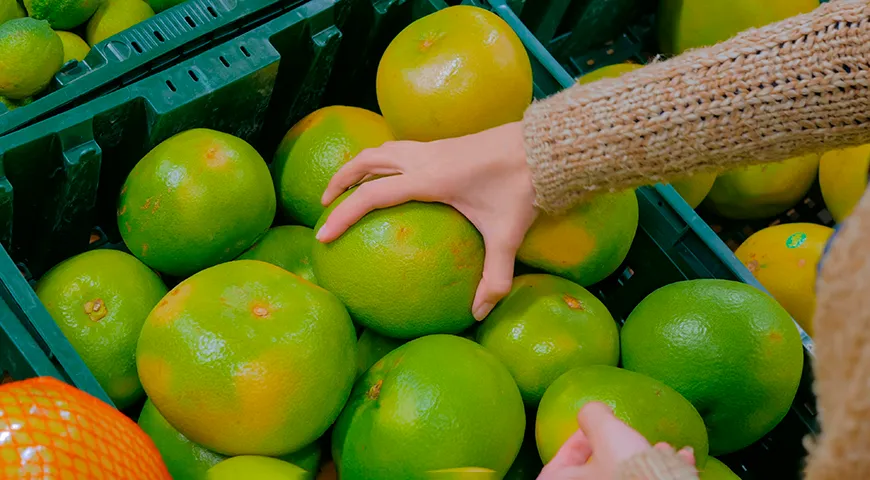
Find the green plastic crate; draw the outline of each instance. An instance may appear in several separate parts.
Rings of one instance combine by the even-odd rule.
[[[64,111],[69,108],[133,82],[180,60],[191,56],[289,10],[306,0],[188,0],[130,28],[94,46],[83,62],[70,61],[56,74],[47,91],[31,104],[9,111],[0,103],[0,136]]]
[[[114,215],[119,188],[134,164],[155,145],[176,133],[194,127],[212,128],[236,135],[252,143],[268,160],[287,129],[312,110],[329,104],[347,104],[376,109],[375,74],[380,56],[393,37],[414,19],[446,6],[442,0],[313,0],[223,44],[109,94],[0,139],[0,159],[6,174],[0,185],[0,221],[3,243],[23,273],[0,268],[1,282],[26,291],[28,280],[41,276],[52,265],[69,256],[97,246],[121,246]],[[665,284],[686,279],[719,278],[755,282],[749,274],[708,227],[670,187],[638,189],[641,225],[624,265],[614,275],[591,287],[620,323],[645,296]],[[747,478],[773,478],[769,473],[798,472],[803,452],[801,436],[815,428],[809,369],[800,394],[786,420],[759,444],[726,460]],[[476,3],[494,10],[519,33],[532,58],[536,96],[542,98],[572,84],[574,78],[562,69],[504,0]],[[41,335],[53,323],[30,290],[26,310],[34,331]],[[102,240],[88,244],[95,227]]]

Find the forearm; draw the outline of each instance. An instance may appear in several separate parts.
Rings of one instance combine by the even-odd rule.
[[[524,118],[525,146],[536,189],[538,206],[553,213],[565,210],[595,192],[620,190],[663,181],[701,171],[722,170],[749,164],[783,160],[798,155],[870,142],[870,0],[842,0],[822,5],[813,12],[741,34],[716,46],[688,52],[665,62],[655,63],[615,79],[606,79],[587,85],[577,85],[529,107]]]
[[[817,404],[822,425],[822,436],[810,449],[811,454],[806,473],[807,480],[834,480],[870,478],[870,294],[870,257],[868,253],[870,234],[870,195],[865,194],[862,200],[838,231],[823,262],[818,282],[816,311],[814,317],[815,362],[814,367]]]

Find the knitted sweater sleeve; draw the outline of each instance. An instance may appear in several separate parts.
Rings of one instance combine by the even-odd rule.
[[[870,142],[870,0],[838,0],[824,4],[812,12],[762,28],[746,31],[723,43],[690,52],[611,79],[573,87],[528,107],[523,120],[526,151],[540,208],[553,213],[564,211],[594,192],[614,191],[673,179],[703,171],[716,171],[748,164],[783,160],[793,156]]]

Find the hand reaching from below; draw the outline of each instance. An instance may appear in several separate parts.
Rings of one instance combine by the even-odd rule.
[[[467,136],[430,142],[399,141],[386,143],[378,148],[366,149],[341,168],[331,180],[322,198],[322,203],[327,206],[351,186],[366,182],[334,209],[317,234],[317,240],[330,243],[370,211],[411,201],[438,202],[451,205],[473,223],[483,237],[486,251],[483,274],[472,305],[472,313],[477,320],[485,318],[499,300],[510,291],[516,252],[537,214],[534,204],[535,194],[530,170],[527,164],[521,122],[515,122]]]
[[[639,433],[617,418],[609,407],[601,403],[594,402],[585,405],[578,414],[579,429],[564,443],[557,454],[545,467],[537,480],[612,480],[620,463],[650,448],[650,443]],[[693,451],[687,447],[678,452],[679,457],[689,465],[695,466]],[[673,448],[665,443],[658,443],[654,448],[673,452]]]

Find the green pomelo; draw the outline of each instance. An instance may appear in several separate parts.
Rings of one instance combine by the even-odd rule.
[[[336,297],[321,288],[271,264],[250,260],[240,260],[215,266],[190,277],[171,290],[150,314],[141,332],[137,352],[138,371],[144,388],[155,405],[170,423],[192,441],[221,454],[278,456],[298,450],[319,438],[335,420],[348,397],[356,374],[356,338],[350,317]]]
[[[193,129],[178,134],[160,143],[138,162],[128,176],[121,190],[118,211],[118,225],[125,244],[135,256],[156,270],[175,276],[186,276],[203,269],[235,258],[267,231],[274,218],[276,201],[268,168],[260,155],[248,143],[234,136],[208,129]]]
[[[156,274],[133,256],[116,250],[102,249],[80,254],[64,261],[53,268],[41,278],[36,287],[36,294],[89,369],[118,408],[123,409],[137,402],[144,393],[137,374],[135,355],[139,334],[150,312],[166,294],[167,288]]]
[[[511,292],[494,309],[477,330],[477,341],[505,364],[517,383],[526,405],[536,406],[549,385],[564,373],[578,366],[602,364],[616,366],[619,359],[619,337],[617,325],[604,305],[586,289],[566,279],[544,274],[531,274],[515,278]]]
[[[405,480],[430,479],[431,471],[475,468],[495,471],[500,478],[505,474],[519,451],[525,426],[525,416],[521,397],[509,372],[494,356],[472,341],[452,335],[432,335],[409,342],[385,356],[357,380],[352,394],[333,431],[333,454],[341,478],[361,480],[392,478]]]
[[[475,323],[471,312],[472,302],[482,273],[484,253],[483,241],[474,226],[456,210],[444,204],[412,202],[375,211],[366,215],[336,240],[327,244],[316,242],[312,251],[314,271],[320,285],[332,292],[345,304],[356,322],[388,337],[408,339],[435,333],[459,333]],[[324,213],[315,229],[319,229],[333,209],[356,190],[351,190],[334,202]]]
[[[709,434],[711,453],[715,455],[729,453],[745,447],[760,439],[782,420],[791,406],[802,374],[803,353],[800,335],[791,317],[773,298],[751,286],[734,281],[703,279],[674,283],[658,289],[643,300],[628,317],[621,332],[622,362],[624,368],[647,375],[660,381],[679,392],[695,406],[705,421]]]
[[[315,241],[313,229],[301,226],[280,226],[272,228],[248,250],[237,258],[240,260],[247,259],[264,261],[280,267],[313,283],[317,283],[311,262],[311,251]]]

